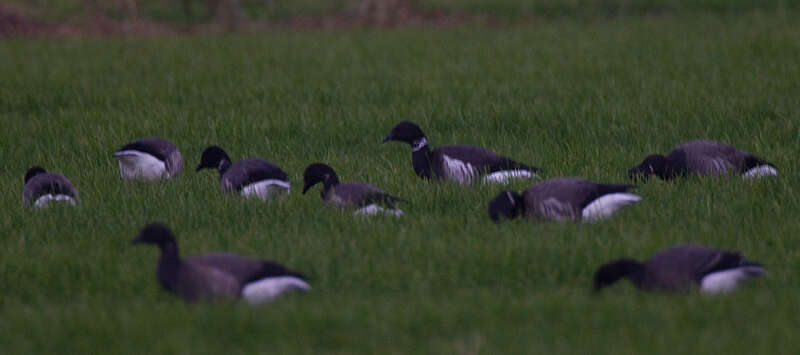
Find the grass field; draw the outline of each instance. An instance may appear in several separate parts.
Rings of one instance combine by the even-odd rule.
[[[800,290],[800,177],[800,21],[791,13],[759,13],[730,16],[661,16],[585,22],[563,20],[501,28],[410,29],[153,38],[19,39],[0,41],[0,204],[0,351],[4,354],[50,353],[182,353],[186,354],[321,353],[686,353],[787,354],[800,352],[797,294]],[[458,143],[482,145],[543,168],[545,177],[572,175],[610,182],[625,182],[625,171],[651,152],[665,152],[681,141],[699,138],[719,139],[759,155],[779,166],[781,177],[746,183],[738,179],[693,179],[680,183],[649,182],[637,188],[644,201],[598,224],[507,222],[495,226],[487,217],[486,204],[502,187],[426,183],[413,175],[408,145],[379,143],[399,120],[417,121],[435,146]],[[221,250],[276,260],[309,275],[314,291],[255,308],[242,304],[186,304],[161,289],[155,279],[157,250],[128,244],[145,223],[160,220],[172,226],[185,255]],[[590,291],[592,273],[602,262],[625,255],[641,259],[681,241],[739,250],[768,267],[769,275],[726,297],[638,293],[627,281],[595,296]],[[208,144],[221,144],[234,159],[259,156],[279,163],[291,176],[294,191],[286,201],[267,205],[220,194],[216,173],[193,171]],[[301,196],[303,167],[317,160],[333,165],[343,181],[366,180],[409,200],[404,218],[356,218],[346,211],[323,207],[317,188]],[[122,183],[111,152],[132,139],[154,135],[171,138],[184,153],[188,170],[178,179],[156,184]],[[35,164],[66,174],[81,192],[79,207],[24,211],[19,201],[25,169]]]

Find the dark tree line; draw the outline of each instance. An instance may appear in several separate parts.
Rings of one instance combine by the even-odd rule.
[[[166,2],[172,1],[179,2],[185,17],[194,18],[193,9],[196,3],[202,3],[213,22],[234,25],[247,17],[242,7],[241,0],[159,0]],[[381,24],[389,23],[401,12],[410,8],[410,0],[352,0],[356,6],[360,20],[368,23]],[[119,11],[126,22],[139,20],[139,0],[115,0]],[[84,0],[87,11],[93,14],[102,14],[103,9],[100,5],[106,1],[102,0]],[[265,4],[270,1],[293,1],[291,0],[263,0]]]

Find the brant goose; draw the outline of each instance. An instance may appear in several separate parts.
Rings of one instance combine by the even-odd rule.
[[[341,207],[348,206],[357,206],[361,207],[354,214],[374,215],[379,213],[383,213],[389,215],[399,216],[403,214],[401,210],[393,207],[393,202],[403,200],[385,193],[379,188],[370,184],[359,182],[341,184],[337,175],[331,167],[325,164],[319,163],[313,163],[307,167],[304,173],[304,185],[302,193],[305,194],[307,190],[318,183],[323,182],[323,188],[320,194],[322,199],[328,203]],[[377,206],[380,204],[388,208]]]
[[[217,146],[209,146],[202,154],[201,161],[196,170],[199,171],[204,168],[217,169],[220,176],[221,191],[226,192],[239,191],[242,196],[249,197],[256,196],[264,202],[290,193],[290,185],[287,175],[278,165],[262,159],[244,159],[232,164],[230,158],[223,149]]]
[[[49,206],[52,201],[65,201],[75,206],[77,200],[77,191],[66,177],[60,174],[51,173],[47,173],[44,168],[38,166],[32,166],[26,173],[24,177],[24,186],[22,194],[22,205],[25,207],[33,207],[40,208]]]
[[[180,259],[177,243],[172,233],[165,225],[158,223],[148,224],[132,241],[133,244],[144,243],[157,245],[162,253],[158,261],[157,278],[163,288],[190,302],[205,300],[242,298],[252,305],[272,300],[285,292],[294,291],[309,291],[311,288],[303,275],[272,262],[247,258],[227,253],[217,253]]]
[[[520,163],[489,150],[479,147],[464,145],[443,146],[431,151],[426,136],[417,124],[406,121],[397,124],[382,142],[397,141],[406,142],[412,146],[412,165],[415,173],[423,179],[442,178],[461,184],[471,184],[480,178],[483,182],[500,183],[505,183],[512,178],[531,178],[535,176],[538,168]]]
[[[764,274],[765,270],[762,265],[749,261],[737,252],[707,248],[696,245],[679,245],[656,254],[649,260],[643,263],[627,258],[620,259],[601,266],[594,275],[594,290],[598,291],[614,283],[621,278],[626,277],[638,288],[648,290],[677,291],[685,290],[693,286],[699,286],[701,292],[711,294],[731,291],[737,287],[741,282]]]
[[[490,202],[488,207],[490,218],[497,223],[500,217],[513,218],[520,215],[540,218],[544,220],[558,220],[569,219],[589,221],[593,221],[609,217],[623,207],[641,200],[639,196],[625,192],[635,186],[597,183],[575,177],[563,177],[548,180],[534,185],[525,190],[522,195],[512,191],[502,191]]]
[[[154,137],[136,140],[123,146],[113,154],[118,160],[121,175],[124,180],[139,180],[150,181],[158,179],[168,179],[177,176],[182,172],[184,163],[181,153],[171,141],[158,137]]]
[[[664,180],[668,180],[689,175],[706,175],[715,176],[735,173],[746,179],[768,176],[777,176],[777,170],[775,166],[749,153],[737,149],[729,145],[714,140],[698,140],[684,143],[674,148],[666,157],[658,154],[647,156],[642,163],[627,172],[631,179],[641,178],[646,180],[651,175],[655,175]]]

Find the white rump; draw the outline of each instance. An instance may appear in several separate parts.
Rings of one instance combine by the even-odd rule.
[[[609,217],[623,207],[640,201],[642,198],[638,195],[627,193],[614,193],[604,195],[594,200],[582,210],[582,217],[584,221],[595,221]]]
[[[60,194],[52,195],[54,194],[46,194],[41,196],[34,202],[33,207],[40,208],[44,208],[49,206],[52,201],[63,201],[67,202],[72,205],[76,205],[76,201],[72,197],[68,195]]]
[[[263,201],[268,201],[277,197],[281,197],[290,193],[290,184],[286,181],[275,179],[267,179],[244,186],[241,191],[242,196],[247,197],[257,197]]]
[[[768,165],[758,165],[758,166],[751,168],[740,176],[744,179],[748,179],[759,178],[769,176],[778,176],[777,170],[773,167]]]
[[[134,180],[138,179],[148,181],[164,178],[170,178],[169,174],[166,170],[166,166],[164,162],[149,154],[133,150],[123,150],[114,153],[119,163],[120,173],[123,178],[127,180]]]
[[[759,276],[763,275],[765,271],[763,267],[757,266],[745,266],[737,268],[714,272],[705,276],[701,281],[701,292],[707,294],[725,293],[733,290],[743,281]]]
[[[311,287],[303,280],[297,277],[291,276],[281,276],[277,277],[271,277],[262,279],[248,283],[242,290],[242,296],[249,304],[258,304],[264,302],[273,300],[277,297],[286,292],[295,291],[310,291]]]

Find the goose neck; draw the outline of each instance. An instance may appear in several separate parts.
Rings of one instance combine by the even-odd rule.
[[[221,178],[225,173],[232,166],[232,162],[228,159],[221,159],[218,166],[218,171]]]
[[[172,285],[177,281],[178,270],[180,265],[179,253],[178,252],[178,247],[176,243],[168,243],[161,248],[161,256],[158,263],[158,277],[161,284],[168,289],[172,289]]]
[[[417,175],[425,179],[429,179],[431,176],[431,152],[428,146],[426,145],[421,148],[412,152],[412,165],[414,170]]]

